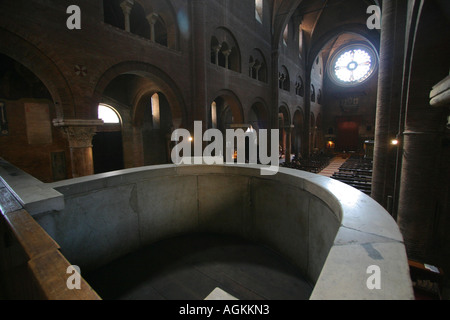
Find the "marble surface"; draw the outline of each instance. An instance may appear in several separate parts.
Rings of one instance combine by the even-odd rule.
[[[309,280],[316,284],[310,299],[414,299],[403,239],[396,222],[381,206],[368,196],[338,181],[303,171],[281,168],[276,176],[261,176],[261,167],[252,165],[226,165],[210,166],[200,165],[168,165],[137,168],[63,181],[51,184],[34,183],[27,186],[22,185],[25,177],[19,175],[16,182],[8,176],[4,183],[21,195],[20,199],[39,196],[48,209],[41,207],[35,218],[58,243],[69,260],[91,268],[96,268],[140,247],[183,233],[204,232],[235,234],[271,247],[296,265]],[[373,265],[380,269],[381,289],[371,289],[366,285],[370,275],[366,270]],[[64,200],[63,208],[51,204],[55,197]],[[44,194],[36,193],[36,189],[45,190]],[[3,179],[5,171],[0,171]],[[49,197],[45,203],[45,194]]]

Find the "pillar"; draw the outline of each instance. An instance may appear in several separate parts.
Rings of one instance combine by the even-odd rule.
[[[205,23],[207,15],[207,0],[193,0],[188,1],[192,16],[192,33],[192,42],[191,69],[193,76],[191,80],[191,91],[193,95],[191,110],[188,110],[188,116],[187,123],[193,125],[194,121],[202,121],[205,131],[207,127],[209,115],[208,114],[209,107],[212,101],[208,101],[207,86],[204,85],[207,81],[206,63],[210,61],[210,56],[207,57],[208,51],[204,50],[205,43],[208,43],[212,40],[207,38]],[[193,126],[186,129],[188,129],[193,131]]]
[[[231,53],[231,49],[227,49],[229,50],[225,50],[221,52],[224,54],[225,58],[225,68],[228,69],[229,69],[229,57]]]
[[[405,77],[405,115],[403,135],[403,147],[397,221],[403,236],[407,252],[409,258],[432,264],[443,263],[450,265],[450,246],[446,243],[449,226],[445,221],[450,221],[448,207],[450,196],[448,185],[448,147],[449,135],[446,126],[448,111],[448,105],[444,104],[440,107],[434,105],[432,100],[430,104],[430,90],[448,76],[448,58],[450,54],[450,49],[445,41],[449,35],[449,22],[441,7],[434,1],[417,0],[411,2],[411,17],[408,22],[410,35],[408,43],[408,49],[411,54],[407,57],[406,68],[408,73]],[[430,59],[430,52],[434,53]]]
[[[255,61],[250,61],[249,64],[249,77],[253,78],[253,68],[255,64]]]
[[[131,32],[130,21],[130,14],[134,4],[134,0],[126,0],[122,2],[121,2],[120,6],[121,6],[124,16],[125,22],[125,31]]]
[[[55,127],[61,128],[69,143],[72,172],[73,178],[86,176],[94,174],[94,169],[92,149],[92,140],[96,132],[99,125],[103,125],[103,120],[57,120],[54,120]]]
[[[149,14],[146,18],[149,23],[150,27],[150,39],[153,43],[154,42],[156,41],[155,30],[155,25],[157,21],[158,17],[159,16],[155,13],[151,13],[153,14]]]
[[[215,56],[215,62],[216,66],[219,66],[219,54],[221,47],[220,43],[219,45],[213,47],[212,49],[214,50]]]
[[[396,182],[398,175],[397,170],[399,158],[399,147],[391,145],[391,141],[398,136],[400,129],[403,81],[404,47],[405,31],[406,7],[405,0],[384,0],[382,10],[382,20],[380,46],[380,54],[378,88],[375,131],[375,140],[373,166],[372,188],[371,197],[388,210],[394,216],[396,197],[398,191]],[[394,199],[391,208],[387,205],[392,203],[387,199]]]
[[[305,120],[303,130],[303,134],[301,150],[302,156],[305,158],[309,158],[311,154],[311,107],[311,73],[312,67],[308,65],[307,69],[305,73],[305,81],[304,86],[305,84],[304,101],[304,110]]]
[[[259,71],[262,66],[261,64],[257,64],[254,66],[256,75],[254,76],[256,76],[255,79],[258,80],[259,80]]]

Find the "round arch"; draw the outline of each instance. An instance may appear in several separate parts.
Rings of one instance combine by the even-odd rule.
[[[230,30],[222,26],[217,28],[209,35],[209,39],[211,39],[211,63],[215,63],[217,65],[231,70],[240,73],[242,69],[242,62],[240,48],[239,44],[236,38]]]
[[[269,125],[270,119],[269,113],[267,105],[263,99],[257,98],[252,104],[247,117],[247,121],[255,130],[264,129],[268,129]]]
[[[38,48],[20,37],[0,28],[0,37],[2,40],[2,46],[0,46],[0,53],[5,55],[15,60],[27,68],[39,78],[48,90],[53,100],[55,107],[57,118],[71,118],[75,116],[75,105],[72,92],[65,78],[57,66]],[[26,56],[22,53],[27,52]]]
[[[216,102],[217,118],[218,127],[223,130],[228,128],[229,125],[234,124],[243,124],[245,120],[244,115],[243,108],[239,98],[237,96],[233,91],[225,89],[226,90],[221,90],[215,94],[215,98],[210,99],[211,103]],[[209,113],[211,113],[211,108],[209,108]]]
[[[187,123],[187,115],[186,106],[181,91],[177,85],[168,75],[158,68],[152,65],[145,63],[133,61],[127,61],[114,65],[104,73],[98,81],[94,93],[94,99],[99,102],[107,86],[116,78],[122,75],[135,75],[147,79],[148,83],[144,89],[136,95],[132,112],[132,122],[136,125],[140,124],[141,109],[142,105],[141,102],[143,98],[150,96],[158,92],[163,92],[169,103],[173,119],[177,119],[178,127],[186,127]]]

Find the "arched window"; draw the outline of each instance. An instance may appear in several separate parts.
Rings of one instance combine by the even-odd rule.
[[[112,107],[105,104],[100,104],[98,107],[98,117],[99,119],[104,121],[105,124],[120,124],[120,119],[117,112]]]
[[[148,12],[149,8],[144,8],[137,1],[119,0],[103,0],[104,16],[104,22],[129,32],[151,40],[151,41],[165,46],[175,47],[174,39],[168,39],[168,32],[167,25],[161,14],[155,12],[151,13]],[[174,34],[173,29],[172,32]]]
[[[161,122],[160,107],[160,103],[159,96],[156,92],[151,98],[151,108],[153,123],[153,129],[157,129],[156,130],[161,128]]]
[[[154,13],[146,17],[150,26],[150,40],[157,43],[167,47],[168,45],[168,38],[166,25],[163,19],[160,15]]]
[[[266,61],[261,51],[257,49],[254,49],[249,59],[249,76],[254,79],[264,82],[267,82],[267,66]]]
[[[213,128],[217,128],[217,118],[218,120],[217,113],[217,105],[215,101],[213,101],[211,105],[211,127]]]
[[[297,81],[295,85],[296,89],[296,95],[303,97],[304,95],[304,86],[302,78],[299,75],[297,78]]]
[[[288,71],[286,67],[284,66],[282,66],[280,71],[279,72],[279,88],[286,91],[290,91],[290,79]]]
[[[232,34],[228,30],[224,28],[218,28],[215,32],[211,39],[211,45],[210,49],[211,55],[211,63],[216,64],[216,65],[233,71],[240,72],[241,70],[241,60],[240,51],[236,41]]]
[[[121,29],[125,29],[125,20],[123,10],[120,5],[122,1],[120,0],[103,0],[104,18],[104,22],[111,25]]]

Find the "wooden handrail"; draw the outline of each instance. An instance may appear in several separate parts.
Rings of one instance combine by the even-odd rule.
[[[4,293],[6,299],[29,299],[52,300],[102,300],[98,295],[80,275],[80,289],[70,289],[67,285],[67,280],[71,275],[66,272],[71,265],[61,253],[59,246],[35,220],[27,211],[18,206],[13,196],[4,187],[0,186],[0,218],[3,226],[2,230],[10,239],[1,246],[1,254],[10,260],[10,267],[6,261],[3,266],[7,270],[2,270],[3,282],[6,289]]]

